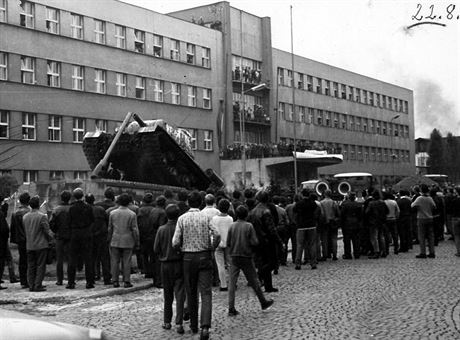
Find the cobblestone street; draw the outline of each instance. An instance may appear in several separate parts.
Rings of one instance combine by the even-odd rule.
[[[241,277],[238,286],[236,308],[242,313],[235,317],[227,317],[227,293],[213,288],[213,322],[211,332],[211,339],[460,339],[460,258],[454,256],[453,241],[440,242],[435,259],[416,259],[418,245],[409,253],[389,256],[385,259],[371,260],[364,258],[357,260],[345,260],[322,262],[314,272],[304,265],[300,271],[295,271],[293,264],[281,268],[279,275],[274,276],[274,286],[280,289],[280,293],[269,294],[276,302],[270,310],[262,312],[253,293]],[[103,329],[118,339],[198,339],[198,335],[192,336],[187,321],[185,335],[178,335],[173,329],[168,331],[162,329],[162,291],[156,287],[121,295],[80,299],[70,302],[41,302],[9,304],[1,307],[44,316],[53,319]]]

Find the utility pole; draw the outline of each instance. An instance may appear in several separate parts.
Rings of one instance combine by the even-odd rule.
[[[292,10],[293,6],[291,4],[290,8],[291,30],[291,61],[292,75],[291,79],[292,95],[292,99],[293,121],[293,129],[294,149],[294,153],[293,155],[294,159],[293,163],[294,167],[294,175],[295,195],[298,191],[297,166],[296,147],[297,142],[296,135],[296,121],[297,117],[295,107],[295,83],[294,58],[293,35],[293,25]]]

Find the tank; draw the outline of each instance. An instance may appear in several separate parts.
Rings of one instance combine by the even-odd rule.
[[[186,130],[172,127],[162,120],[149,120],[144,121],[135,114],[131,116],[128,115],[116,135],[100,131],[90,132],[85,135],[83,142],[83,150],[94,177],[125,181],[148,183],[204,190],[211,186],[221,187],[224,183],[212,170],[208,169],[210,176],[194,161],[190,143],[190,136]],[[131,117],[135,120],[128,124]]]

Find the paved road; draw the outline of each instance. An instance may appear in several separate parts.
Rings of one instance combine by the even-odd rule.
[[[242,314],[232,318],[227,316],[227,293],[213,289],[213,322],[211,332],[211,339],[460,339],[460,258],[454,256],[453,241],[444,241],[437,249],[437,259],[415,259],[416,250],[401,255],[391,255],[385,259],[374,260],[364,259],[321,263],[317,270],[313,271],[307,265],[300,271],[295,271],[293,265],[281,269],[280,274],[274,277],[274,284],[281,292],[269,295],[276,300],[272,309],[262,312],[253,293],[241,278],[238,286],[236,307]],[[162,292],[154,287],[125,295],[78,300],[71,303],[33,303],[8,305],[7,308],[38,314],[52,319],[101,328],[120,339],[194,339],[186,323],[186,334],[181,336],[173,330],[166,331],[162,329]]]

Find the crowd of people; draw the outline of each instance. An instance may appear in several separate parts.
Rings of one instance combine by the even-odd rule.
[[[96,202],[93,195],[78,188],[72,192],[62,191],[60,204],[48,215],[40,211],[40,198],[24,192],[19,197],[19,205],[12,215],[9,228],[4,208],[0,213],[0,269],[2,273],[9,256],[8,238],[19,247],[19,276],[21,287],[34,292],[46,291],[43,283],[51,239],[56,242],[56,285],[64,285],[64,262],[67,261],[67,289],[76,289],[76,270],[85,268],[86,289],[91,289],[102,277],[104,285],[131,287],[131,262],[134,253],[139,268],[146,278],[151,278],[155,286],[164,290],[164,329],[171,329],[174,299],[176,303],[175,326],[179,335],[184,333],[183,321],[190,319],[191,332],[197,333],[201,327],[201,339],[208,339],[212,312],[212,287],[218,285],[219,291],[228,293],[228,316],[239,315],[235,302],[238,278],[241,270],[258,299],[262,310],[269,308],[274,302],[265,295],[279,290],[273,284],[272,275],[277,275],[281,267],[288,265],[289,243],[292,247],[291,259],[297,271],[308,264],[312,270],[316,270],[320,262],[338,260],[338,230],[342,229],[344,249],[343,260],[363,258],[376,259],[389,256],[391,246],[394,254],[410,251],[418,243],[420,250],[416,258],[435,258],[435,246],[445,238],[445,231],[455,239],[456,256],[460,256],[460,188],[446,190],[443,194],[438,188],[422,185],[411,192],[403,190],[396,194],[369,189],[358,198],[352,191],[341,201],[332,200],[328,189],[320,196],[306,189],[294,197],[272,196],[266,191],[234,191],[230,197],[223,191],[179,191],[176,199],[169,189],[155,199],[152,193],[146,193],[138,206],[126,192],[116,197],[112,189],[106,189],[104,201]],[[201,315],[199,319],[199,296],[201,300]]]

